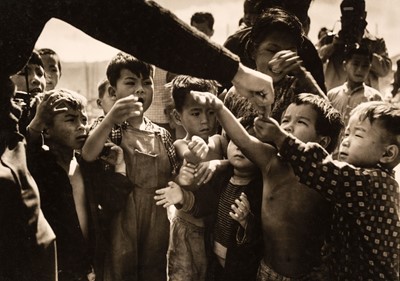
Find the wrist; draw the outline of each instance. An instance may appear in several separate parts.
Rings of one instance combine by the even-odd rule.
[[[284,142],[288,135],[288,133],[281,131],[279,131],[275,136],[274,142],[278,149],[279,150],[280,150]]]

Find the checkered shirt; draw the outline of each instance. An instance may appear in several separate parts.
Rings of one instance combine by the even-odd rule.
[[[394,173],[386,171],[379,167],[371,169],[356,168],[346,163],[334,161],[322,147],[314,143],[305,144],[289,136],[285,141],[280,151],[282,158],[290,162],[295,173],[299,177],[300,182],[316,190],[329,201],[334,204],[334,215],[330,235],[330,242],[333,273],[337,280],[399,280],[400,225],[399,186],[394,177]]]

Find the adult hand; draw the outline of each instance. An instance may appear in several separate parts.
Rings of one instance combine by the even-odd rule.
[[[239,94],[249,99],[249,100],[263,116],[269,116],[270,106],[274,101],[275,96],[274,95],[273,81],[271,77],[267,75],[239,64],[239,68],[232,82]]]

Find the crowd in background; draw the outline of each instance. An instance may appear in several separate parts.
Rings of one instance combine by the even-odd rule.
[[[178,29],[191,47],[158,64],[160,47],[153,43],[154,53],[122,43],[111,33],[100,33],[99,37],[124,48],[109,60],[103,80],[97,82],[97,111],[91,111],[85,94],[57,86],[64,77],[62,60],[54,49],[45,48],[33,51],[25,65],[1,84],[1,90],[14,92],[7,113],[15,133],[2,133],[2,186],[8,186],[10,176],[4,172],[17,162],[24,163],[15,177],[21,186],[37,186],[40,200],[29,204],[29,191],[21,192],[24,201],[8,206],[4,190],[0,195],[0,221],[11,232],[0,231],[0,280],[91,280],[126,281],[195,280],[399,280],[400,229],[399,186],[393,173],[400,161],[400,77],[398,60],[390,94],[380,92],[379,80],[391,74],[392,65],[384,39],[373,36],[367,29],[365,1],[343,0],[341,4],[341,29],[337,34],[322,26],[315,43],[307,36],[312,19],[307,14],[312,0],[245,0],[237,31],[226,39],[223,48],[208,41],[214,34],[214,19],[212,13],[200,11],[192,15],[189,26],[176,19],[165,21],[158,35]],[[28,227],[23,224],[23,204],[36,206]],[[7,156],[13,143],[26,147],[26,151],[20,147],[14,156]],[[35,243],[47,246],[27,254],[23,251]],[[28,233],[13,240],[9,233],[20,232]],[[187,58],[197,51],[202,55],[191,62]],[[1,253],[10,253],[17,249],[9,258]],[[156,36],[149,31],[145,38]]]

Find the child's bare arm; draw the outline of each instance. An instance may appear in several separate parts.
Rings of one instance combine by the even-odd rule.
[[[231,139],[250,160],[259,166],[263,166],[272,156],[276,154],[275,150],[270,146],[261,142],[257,139],[251,136],[243,127],[230,111],[224,106],[223,102],[213,95],[209,93],[197,92],[192,91],[195,99],[198,103],[203,104],[215,110],[220,123]]]
[[[182,160],[184,159],[185,160],[189,163],[196,165],[204,160],[207,156],[209,149],[209,148],[206,142],[201,138],[197,136],[193,136],[190,141],[183,140],[179,140],[175,141],[174,145],[177,153],[178,158]]]
[[[116,101],[109,113],[105,117],[103,121],[91,132],[82,149],[82,157],[87,161],[93,161],[97,159],[101,152],[107,139],[110,132],[115,124],[120,124],[126,120],[131,117],[137,116],[139,110],[139,106],[137,102],[137,98],[132,95],[121,99]]]

